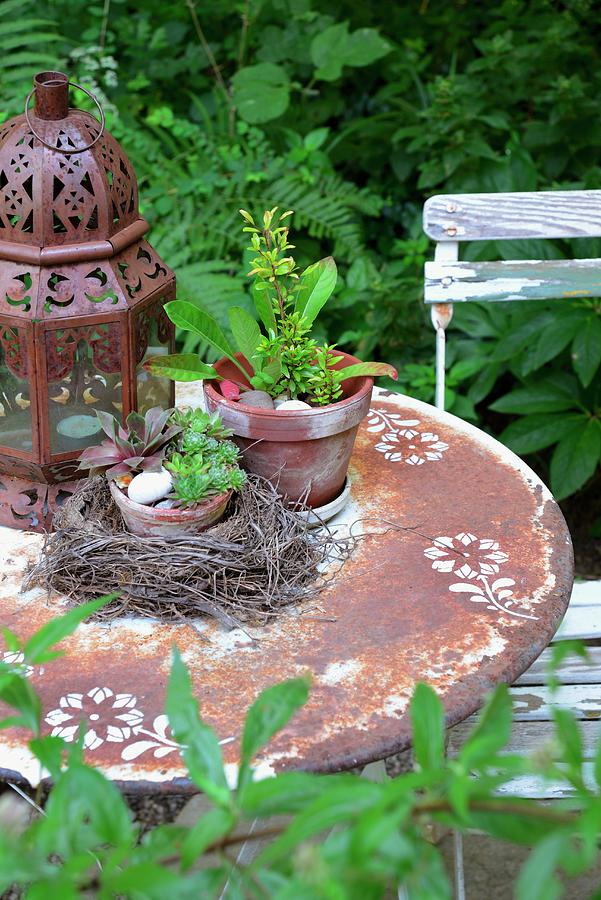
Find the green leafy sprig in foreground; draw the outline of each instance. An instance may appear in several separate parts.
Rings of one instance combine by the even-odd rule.
[[[167,716],[192,782],[207,796],[209,807],[193,826],[162,825],[142,837],[118,789],[84,761],[81,738],[70,744],[43,734],[41,704],[29,681],[27,666],[51,663],[56,654],[51,648],[108,599],[104,597],[52,620],[24,643],[5,629],[6,646],[18,661],[0,665],[0,699],[14,710],[0,725],[30,730],[29,750],[50,773],[53,785],[42,816],[27,824],[22,800],[5,793],[0,800],[0,892],[16,884],[31,898],[95,896],[155,900],[170,898],[310,898],[362,900],[382,897],[402,884],[412,900],[450,900],[452,892],[439,852],[425,837],[426,826],[437,823],[463,831],[475,828],[507,841],[534,847],[516,882],[517,900],[546,900],[563,896],[559,873],[571,875],[586,871],[598,861],[601,826],[601,742],[597,747],[592,780],[585,774],[581,736],[571,711],[555,710],[555,744],[531,757],[504,755],[513,719],[507,686],[500,686],[490,697],[456,759],[445,758],[443,706],[433,690],[423,683],[416,687],[411,703],[416,770],[391,781],[376,784],[352,775],[321,776],[290,771],[257,781],[254,766],[265,746],[308,699],[309,679],[295,678],[264,690],[250,707],[241,736],[238,769],[225,766],[218,738],[201,717],[189,673],[175,650],[167,692]],[[571,805],[543,805],[496,792],[516,776],[524,773],[561,781],[574,792]],[[261,841],[264,847],[252,860],[238,853],[242,845]]]

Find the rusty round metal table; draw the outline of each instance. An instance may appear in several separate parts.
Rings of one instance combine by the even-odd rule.
[[[82,718],[86,720],[85,744],[88,761],[129,788],[186,789],[185,771],[163,710],[172,644],[178,645],[190,669],[203,714],[222,738],[236,738],[224,746],[224,756],[234,770],[244,712],[261,689],[279,680],[310,670],[315,680],[309,703],[265,751],[258,766],[264,774],[293,767],[329,773],[365,764],[407,748],[410,738],[408,703],[416,681],[425,680],[441,694],[449,726],[473,713],[496,682],[511,682],[527,668],[552,638],[569,601],[573,569],[570,537],[561,512],[545,486],[523,462],[486,434],[454,417],[407,397],[375,390],[370,415],[361,426],[351,466],[352,497],[340,520],[369,532],[334,582],[314,601],[306,601],[265,628],[228,632],[210,619],[174,626],[147,619],[121,619],[112,624],[86,623],[65,644],[66,656],[27,673],[42,699],[45,729],[72,741]],[[39,551],[42,537],[0,528],[0,590],[3,623],[25,638],[66,604],[62,598],[49,598],[41,589],[18,594],[23,572]],[[0,767],[2,776],[36,783],[40,774],[21,730],[0,731]],[[4,659],[19,662],[7,650]]]

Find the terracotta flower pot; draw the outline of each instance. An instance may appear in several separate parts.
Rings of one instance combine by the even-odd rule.
[[[112,496],[120,510],[128,530],[134,534],[145,537],[172,537],[183,536],[204,531],[219,521],[223,516],[232,492],[229,491],[209,499],[196,507],[180,509],[159,509],[132,501],[112,480],[109,486]]]
[[[218,411],[225,426],[233,430],[235,443],[240,447],[245,468],[268,479],[278,486],[280,493],[293,501],[303,497],[309,487],[308,502],[311,507],[319,507],[332,501],[343,488],[359,424],[369,410],[374,379],[367,377],[356,377],[342,383],[343,397],[337,402],[321,409],[277,411],[246,406],[242,401],[230,401],[220,393],[218,381],[203,384],[208,411]],[[241,373],[229,359],[223,358],[214,366],[223,378],[240,381]],[[336,368],[343,368],[360,361],[349,355],[336,351],[344,358],[336,364]],[[236,357],[250,373],[252,369],[242,355]]]

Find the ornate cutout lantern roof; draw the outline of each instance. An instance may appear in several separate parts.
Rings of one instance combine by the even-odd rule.
[[[69,82],[63,73],[48,72],[37,75],[34,80],[34,109],[0,126],[0,260],[45,267],[112,259],[146,233],[149,224],[139,215],[137,183],[129,160],[117,142],[90,113],[68,107]],[[69,288],[58,280],[47,298],[44,284],[32,275],[32,283],[14,283],[8,289],[13,315],[38,319],[51,312],[57,315],[59,303],[67,316],[76,311],[68,301]],[[117,272],[113,261],[111,269],[116,277],[105,280],[94,267],[90,266],[88,293],[99,296],[109,291],[114,292],[114,306],[127,306],[132,299],[128,289],[127,269]],[[142,263],[151,263],[152,255],[141,252]],[[83,297],[78,312],[90,311]]]

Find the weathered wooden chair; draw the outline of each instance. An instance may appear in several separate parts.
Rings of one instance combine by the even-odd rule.
[[[601,259],[572,259],[568,260],[459,262],[459,244],[466,241],[601,237],[601,191],[558,192],[442,195],[431,197],[424,206],[424,232],[436,242],[434,261],[425,264],[425,302],[431,305],[432,322],[436,331],[436,405],[443,410],[445,391],[445,332],[453,313],[453,303],[471,301],[541,300],[577,296],[601,297]],[[575,656],[568,657],[557,672],[561,685],[551,700],[544,678],[551,650],[545,650],[531,668],[520,677],[511,689],[515,712],[515,724],[508,752],[527,752],[543,744],[553,733],[551,704],[571,709],[581,721],[587,764],[591,770],[601,714],[601,646],[590,645],[601,637],[601,584],[596,582],[576,584],[567,613],[554,641],[580,639],[589,644],[590,664]],[[565,785],[548,783],[525,777],[513,781],[508,787],[514,795],[542,799],[565,796]],[[458,900],[465,898],[461,836],[455,835],[455,889]],[[462,744],[476,716],[450,730],[448,752],[452,756]]]

